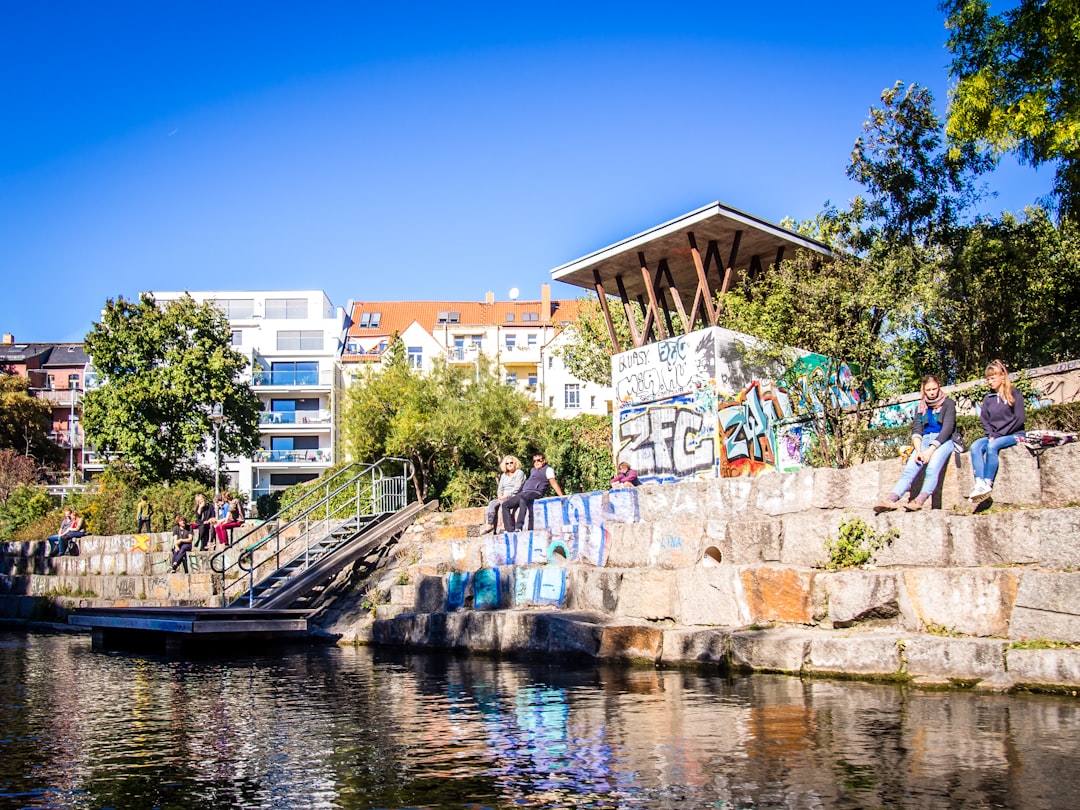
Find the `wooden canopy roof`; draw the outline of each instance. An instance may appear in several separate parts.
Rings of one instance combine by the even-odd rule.
[[[607,322],[609,335],[616,352],[628,348],[619,346],[611,320],[607,295],[618,295],[628,314],[635,348],[671,336],[674,316],[680,319],[685,333],[701,326],[717,326],[714,301],[718,293],[726,293],[737,278],[754,278],[801,247],[831,257],[828,246],[717,202],[713,203],[551,270],[554,280],[597,291]],[[641,307],[645,325],[638,329],[632,316],[633,306]]]

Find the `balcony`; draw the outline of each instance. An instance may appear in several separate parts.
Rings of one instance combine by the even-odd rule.
[[[455,346],[447,349],[447,358],[448,362],[455,362],[474,363],[478,358],[480,351],[480,347],[476,345],[467,345],[465,346]]]
[[[80,389],[64,389],[32,388],[30,391],[31,395],[37,398],[47,400],[55,407],[71,408],[73,406],[78,406],[84,392]]]
[[[333,374],[332,370],[311,371],[277,370],[256,369],[252,374],[252,382],[254,386],[270,386],[295,388],[304,387],[330,387],[333,382]]]
[[[324,409],[313,411],[265,412],[259,413],[259,425],[264,426],[326,425],[331,424],[331,411]]]
[[[253,464],[276,464],[280,463],[303,464],[332,464],[332,453],[330,449],[321,449],[295,450],[280,450],[258,449],[253,457]]]

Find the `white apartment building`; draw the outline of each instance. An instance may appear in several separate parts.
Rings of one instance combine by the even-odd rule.
[[[401,337],[411,366],[429,371],[436,357],[445,358],[449,363],[466,367],[477,366],[482,356],[497,363],[505,383],[528,392],[535,400],[551,408],[558,417],[569,418],[581,413],[610,414],[613,397],[612,389],[581,381],[570,374],[556,351],[578,315],[578,300],[551,300],[549,284],[543,284],[540,300],[511,300],[498,302],[490,291],[483,302],[409,301],[385,302],[355,301],[348,304],[349,320],[341,361],[347,384],[359,375],[360,370],[380,361],[395,333]]]
[[[304,290],[296,291],[244,291],[154,292],[157,302],[177,299],[187,294],[199,302],[211,301],[222,310],[230,322],[232,347],[248,357],[250,380],[263,408],[260,417],[260,448],[252,458],[222,457],[221,468],[228,476],[231,486],[255,500],[260,495],[319,477],[334,462],[337,449],[337,410],[341,379],[338,365],[344,333],[345,311],[333,305],[323,291]],[[202,461],[212,468],[215,462],[212,453]]]

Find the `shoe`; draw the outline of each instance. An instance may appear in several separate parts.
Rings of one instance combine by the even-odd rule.
[[[981,481],[976,486],[971,496],[968,496],[973,503],[979,503],[986,500],[992,496],[992,485],[985,481]]]
[[[481,534],[482,535],[493,534],[497,530],[493,527],[489,526],[487,526]]]
[[[904,509],[909,512],[913,512],[921,510],[926,505],[926,500],[917,498],[908,500],[903,506]]]
[[[873,506],[873,511],[879,514],[885,512],[889,512],[897,510],[900,506],[899,501],[887,499]]]

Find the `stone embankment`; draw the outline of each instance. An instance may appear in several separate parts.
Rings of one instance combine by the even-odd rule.
[[[993,499],[974,512],[963,496],[973,484],[967,455],[950,465],[932,510],[875,514],[871,507],[887,493],[901,472],[898,458],[845,470],[820,470],[653,486],[543,500],[536,507],[536,532],[484,535],[481,509],[429,516],[406,532],[396,550],[396,561],[350,600],[340,597],[317,617],[323,632],[348,642],[445,648],[505,654],[567,655],[634,660],[664,665],[706,664],[737,669],[913,681],[927,686],[968,685],[989,689],[1080,690],[1080,582],[1080,443],[1047,451],[1039,460],[1022,447],[1005,451]],[[877,554],[872,566],[828,571],[826,544],[842,520],[856,518],[880,533],[895,528],[900,537]]]

